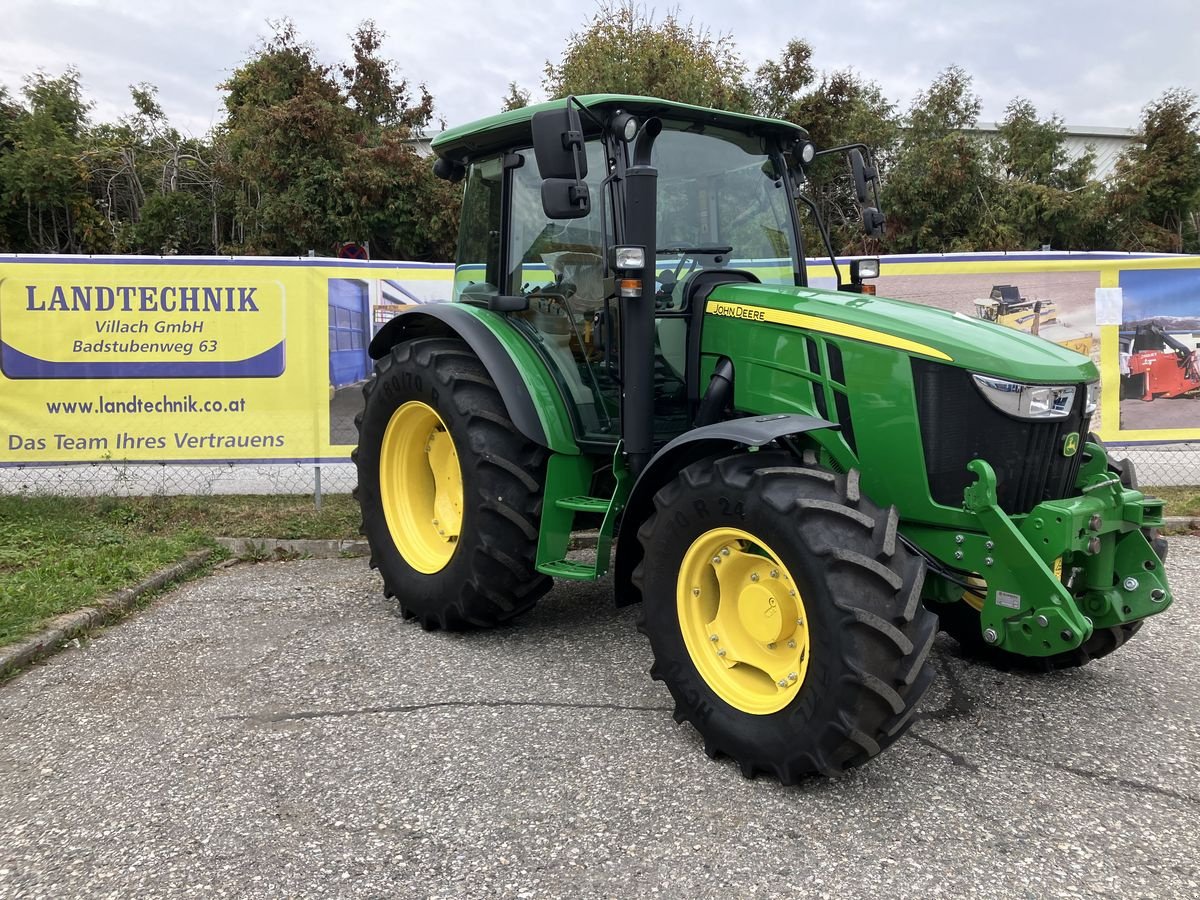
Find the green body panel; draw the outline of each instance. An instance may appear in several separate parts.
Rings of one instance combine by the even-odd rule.
[[[717,287],[709,297],[710,312],[715,301],[744,304],[817,317],[839,325],[859,327],[928,346],[944,354],[952,364],[977,372],[1032,383],[1071,383],[1095,381],[1100,375],[1090,359],[1053,343],[991,322],[909,302],[858,294],[808,288],[747,284],[730,284]],[[708,341],[708,324],[717,316],[706,316],[706,345]]]
[[[856,447],[852,451],[844,434],[825,432],[812,435],[836,469],[860,468],[863,488],[877,503],[897,505],[905,520],[958,528],[979,528],[970,513],[935,503],[930,495],[909,354],[1004,378],[1027,382],[1074,383],[1095,381],[1099,375],[1092,360],[1047,341],[990,323],[902,301],[816,289],[736,284],[719,286],[710,294],[700,348],[709,372],[718,357],[729,357],[736,368],[734,408],[747,414],[804,413],[840,422],[838,395],[851,415]],[[795,325],[716,314],[724,303],[799,316],[805,324]],[[830,379],[829,346],[840,352],[844,384]],[[886,345],[891,340],[928,347],[940,357]],[[857,332],[858,328],[870,333],[857,338],[812,329]],[[811,367],[810,353],[817,353],[818,367]]]
[[[461,302],[460,307],[483,323],[497,338],[512,357],[521,373],[546,435],[548,448],[558,454],[578,455],[580,451],[572,431],[571,420],[561,393],[552,375],[528,340],[514,328],[503,314]]]
[[[807,132],[799,126],[782,120],[723,111],[655,98],[617,94],[577,95],[576,100],[586,108],[600,111],[621,109],[642,118],[653,116],[696,124],[722,127],[752,135],[775,135],[792,140],[807,139]],[[566,104],[562,98],[506,112],[444,131],[432,141],[432,149],[439,156],[464,161],[494,152],[528,145],[531,139],[530,123],[533,115],[545,110],[562,110]],[[593,125],[585,114],[582,123],[585,131],[592,131]]]

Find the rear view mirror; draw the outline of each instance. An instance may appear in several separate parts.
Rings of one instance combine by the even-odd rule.
[[[857,148],[850,151],[849,155],[856,193],[859,204],[867,204],[869,197],[868,184],[878,178],[877,173],[874,167],[868,166],[865,161],[862,152]]]
[[[587,184],[578,182],[572,177],[569,178],[549,178],[543,181],[541,188],[542,208],[549,219],[569,219],[586,217],[590,211],[590,195]]]
[[[884,233],[885,219],[882,213],[874,207],[865,207],[863,210],[863,224],[865,233],[869,236],[874,237],[881,237]]]
[[[535,113],[531,120],[532,135],[536,160],[541,179],[584,179],[587,174],[587,163],[581,122],[578,110],[568,102],[564,107]]]

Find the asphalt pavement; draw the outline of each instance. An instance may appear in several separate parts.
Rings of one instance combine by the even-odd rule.
[[[1178,600],[1120,652],[1078,671],[1039,676],[1000,672],[962,660],[950,638],[939,638],[933,658],[940,673],[910,734],[879,758],[839,780],[816,779],[788,789],[769,779],[745,780],[730,762],[708,760],[694,731],[674,724],[666,688],[648,679],[649,645],[635,630],[636,609],[614,610],[608,583],[560,586],[514,627],[474,634],[427,633],[397,616],[361,558],[238,565],[178,588],[132,618],[0,686],[0,897],[124,896],[581,897],[1200,897],[1200,625],[1194,613],[1200,589],[1200,538],[1172,538],[1170,569]]]

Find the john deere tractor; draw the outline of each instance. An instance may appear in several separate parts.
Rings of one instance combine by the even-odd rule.
[[[356,455],[363,526],[387,594],[426,629],[492,627],[527,612],[556,580],[595,580],[612,570],[616,603],[641,605],[641,624],[680,720],[696,727],[710,756],[731,755],[748,777],[764,771],[788,784],[812,773],[837,774],[876,755],[903,734],[933,674],[928,655],[940,622],[969,652],[1042,669],[1078,665],[1116,649],[1172,598],[1154,542],[1162,505],[1137,491],[1130,467],[1113,463],[1088,431],[1097,400],[1097,369],[1087,357],[994,323],[870,295],[878,261],[856,260],[825,287],[810,286],[800,228],[807,170],[823,152],[848,156],[866,230],[879,233],[875,173],[864,147],[817,149],[803,129],[787,122],[632,96],[591,95],[533,106],[446,131],[433,142],[438,176],[465,184],[453,303],[407,307],[383,327],[369,347],[378,367],[366,387]],[[585,526],[599,530],[594,559],[569,555],[571,532]]]

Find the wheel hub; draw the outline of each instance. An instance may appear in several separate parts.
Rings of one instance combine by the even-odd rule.
[[[802,598],[786,566],[764,542],[742,529],[723,528],[711,530],[695,540],[684,555],[678,578],[677,605],[682,636],[697,670],[719,697],[744,712],[763,715],[779,711],[794,699],[804,680],[808,662],[809,640]]]
[[[454,442],[441,417],[431,406],[419,401],[410,401],[401,405],[392,415],[384,434],[380,452],[380,489],[385,519],[396,548],[412,568],[424,574],[432,574],[443,569],[453,556],[462,527],[463,507],[463,484],[461,468]]]

